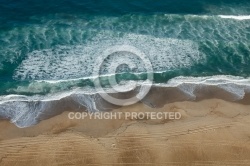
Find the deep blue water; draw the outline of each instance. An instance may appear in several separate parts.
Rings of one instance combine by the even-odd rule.
[[[92,86],[92,79],[85,79],[76,84],[70,82],[68,86],[54,85],[40,85],[40,90],[27,90],[30,85],[39,84],[34,80],[61,80],[74,79],[92,76],[94,61],[100,55],[102,50],[117,44],[127,44],[135,46],[147,54],[152,63],[155,74],[154,81],[158,83],[163,83],[172,78],[179,76],[198,76],[229,75],[249,77],[250,71],[249,65],[250,61],[250,18],[241,20],[239,16],[250,16],[250,2],[246,0],[193,0],[189,1],[183,0],[160,0],[156,1],[150,0],[118,0],[114,1],[108,0],[56,0],[52,1],[26,0],[0,0],[0,87],[0,95],[13,94],[44,94],[51,93],[54,88],[58,91],[71,89],[76,86]],[[143,79],[144,75],[136,76],[130,75],[128,70],[122,68],[119,72],[126,71],[126,73],[118,76],[117,80]],[[110,74],[107,65],[102,74]],[[146,72],[142,68],[136,72]],[[237,18],[227,18],[232,15]],[[220,15],[228,16],[225,19]],[[77,46],[82,48],[75,48]]]

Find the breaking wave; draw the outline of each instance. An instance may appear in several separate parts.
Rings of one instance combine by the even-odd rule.
[[[98,94],[98,90],[88,87],[86,88],[78,88],[73,90],[46,95],[25,96],[21,95],[11,95],[1,96],[0,101],[0,118],[8,119],[19,127],[27,127],[38,123],[39,121],[53,117],[65,111],[73,110],[78,111],[109,111],[118,107],[111,104],[106,101]],[[185,101],[192,100],[190,101],[212,98],[217,98],[229,101],[240,101],[250,94],[250,78],[246,78],[230,76],[213,76],[209,77],[178,77],[171,79],[166,83],[154,84],[149,93],[141,102],[151,107],[161,107],[167,103],[179,101]],[[125,89],[123,93],[117,93],[110,89],[106,89],[109,94],[118,96],[120,99],[137,90],[137,88],[130,90]]]

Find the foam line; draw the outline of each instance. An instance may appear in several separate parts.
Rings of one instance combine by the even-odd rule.
[[[250,15],[234,16],[235,15],[219,15],[219,17],[227,19],[243,20],[249,20],[250,19]]]
[[[1,96],[0,101],[0,117],[3,118],[8,119],[19,127],[27,127],[35,124],[42,120],[61,113],[66,109],[68,110],[73,109],[77,109],[81,107],[90,111],[106,111],[115,108],[112,104],[108,103],[98,95],[98,91],[86,89],[79,89],[71,91],[41,96],[38,95],[34,96],[29,96],[13,95]],[[180,100],[195,100],[197,96],[203,96],[204,100],[206,93],[210,94],[214,94],[213,97],[224,99],[230,101],[238,101],[243,99],[245,95],[250,93],[250,78],[246,78],[230,76],[212,76],[210,77],[177,77],[170,80],[166,83],[154,84],[149,94],[145,99],[145,102],[155,107],[159,107],[170,101],[172,102]],[[179,90],[179,98],[171,97]],[[125,94],[130,92],[129,92],[116,94],[121,97]],[[158,98],[160,97],[163,103],[159,104]],[[106,93],[116,93],[111,90]],[[138,89],[133,89],[131,92],[135,91]],[[123,87],[127,89],[127,86]]]

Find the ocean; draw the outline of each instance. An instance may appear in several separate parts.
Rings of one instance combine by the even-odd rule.
[[[241,101],[250,91],[250,2],[246,0],[160,0],[156,1],[148,0],[81,0],[27,1],[0,0],[0,119],[8,119],[19,127],[27,127],[35,124],[42,120],[59,114],[63,111],[73,109],[93,111],[107,111],[121,105],[103,99],[102,93],[107,93],[122,100],[131,96],[140,91],[146,92],[141,101],[150,107],[158,107],[164,104],[156,102],[158,98],[166,98],[166,102],[189,100],[200,100],[207,97],[220,98],[231,101]],[[147,85],[148,76],[151,76],[150,90]],[[137,86],[146,86],[146,90]],[[114,87],[114,81],[119,87]],[[99,86],[104,87],[100,92]]]

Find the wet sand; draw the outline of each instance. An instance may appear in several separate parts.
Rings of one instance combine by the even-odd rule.
[[[250,132],[249,128],[250,124],[250,105],[229,102],[217,99],[208,99],[203,101],[193,102],[189,101],[172,103],[158,109],[148,107],[140,103],[127,107],[123,107],[115,110],[112,112],[178,112],[182,115],[181,119],[176,120],[166,119],[155,120],[150,118],[140,119],[95,120],[88,118],[77,120],[69,120],[67,112],[49,119],[45,120],[34,126],[21,129],[7,121],[0,121],[0,165],[68,165],[175,165],[250,165]]]

